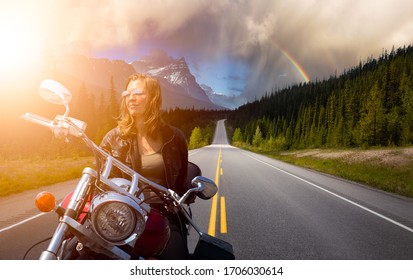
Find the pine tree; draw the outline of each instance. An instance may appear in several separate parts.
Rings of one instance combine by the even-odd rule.
[[[260,146],[263,142],[264,139],[259,126],[257,126],[252,140],[252,144],[257,147],[261,147]]]
[[[192,131],[189,142],[188,147],[190,149],[194,149],[203,146],[204,142],[203,136],[202,135],[201,128],[197,126]]]
[[[384,116],[385,112],[383,104],[383,93],[381,89],[380,90],[377,81],[370,92],[367,100],[365,106],[362,116],[359,123],[359,143],[364,146],[373,146],[382,144],[381,134],[383,130],[384,126]]]
[[[404,145],[409,145],[413,143],[413,82],[412,78],[409,79],[408,75],[404,72],[401,79],[399,88],[401,92],[402,96],[402,102],[401,109],[403,113],[401,121],[402,129],[401,140]]]
[[[242,132],[240,128],[236,128],[233,135],[232,140],[232,142],[237,143],[237,142],[239,143],[243,141],[243,139]]]
[[[119,116],[119,101],[117,97],[117,93],[115,89],[113,76],[111,76],[110,85],[110,89],[109,108],[109,117],[108,122],[109,120],[109,126],[112,127],[116,126],[116,120]]]

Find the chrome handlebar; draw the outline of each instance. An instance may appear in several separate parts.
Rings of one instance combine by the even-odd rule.
[[[103,150],[92,141],[85,133],[86,123],[70,117],[66,117],[58,115],[52,120],[43,117],[32,113],[26,113],[19,118],[50,128],[57,138],[65,137],[66,139],[70,135],[82,139],[87,145],[104,163],[100,176],[108,179],[114,166],[130,177],[131,185],[128,192],[133,195],[135,194],[138,189],[139,182],[142,182],[163,193],[170,195],[179,201],[176,196],[176,193],[144,177]]]
[[[208,199],[217,193],[217,188],[214,182],[207,178],[200,176],[198,176],[191,181],[193,188],[189,190],[181,197],[173,191],[146,178],[109,154],[98,146],[85,134],[86,124],[85,122],[69,117],[57,115],[53,121],[38,115],[30,113],[26,113],[20,117],[28,121],[50,128],[53,132],[55,136],[59,138],[64,137],[68,142],[68,136],[70,135],[82,139],[93,152],[97,160],[103,162],[102,171],[97,175],[106,179],[105,181],[109,180],[112,168],[116,167],[125,174],[130,177],[130,186],[128,192],[134,196],[138,190],[139,182],[143,182],[147,186],[149,185],[151,188],[168,196],[173,198],[178,205],[182,204],[192,192],[205,193],[199,197],[203,199]]]

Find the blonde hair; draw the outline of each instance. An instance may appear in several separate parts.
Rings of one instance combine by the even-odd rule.
[[[148,105],[145,109],[143,116],[144,129],[149,136],[156,139],[156,134],[158,133],[160,128],[163,123],[161,116],[161,112],[162,98],[160,85],[159,81],[155,78],[151,76],[144,74],[134,74],[129,77],[125,86],[125,91],[131,81],[139,80],[144,83],[145,87],[145,91],[149,100]],[[137,134],[135,123],[135,119],[130,114],[128,110],[126,102],[126,98],[122,98],[121,104],[120,115],[118,123],[118,127],[122,136],[125,137]]]

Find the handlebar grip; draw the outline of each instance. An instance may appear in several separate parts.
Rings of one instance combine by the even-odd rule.
[[[25,120],[28,121],[44,126],[51,128],[55,127],[54,126],[52,120],[48,119],[38,115],[31,113],[26,113],[22,115],[21,114],[20,118]]]

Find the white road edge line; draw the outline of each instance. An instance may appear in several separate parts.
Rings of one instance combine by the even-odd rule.
[[[22,224],[39,217],[48,213],[41,213],[36,215],[21,221],[15,224],[13,224],[7,227],[0,229],[0,233],[6,231]],[[189,152],[189,156],[193,156],[193,155],[198,153],[200,151],[196,151],[194,152]]]
[[[402,228],[408,231],[413,233],[413,229],[402,224],[383,215],[370,209],[359,204],[346,198],[328,190],[315,184],[295,175],[284,170],[274,166],[266,162],[252,156],[248,154],[246,154],[247,156],[275,169],[286,174],[291,176],[308,184],[317,188],[338,198],[349,203],[366,211],[381,218]]]
[[[6,231],[22,224],[39,217],[47,213],[41,213],[36,215],[21,221],[15,224],[13,224],[5,228],[1,229],[0,228],[0,233]],[[200,151],[189,151],[189,156],[192,156],[198,153]]]
[[[7,230],[11,229],[22,224],[39,217],[48,213],[41,213],[36,215],[21,221],[15,224],[13,224],[5,228],[1,229],[0,228],[0,233]]]

